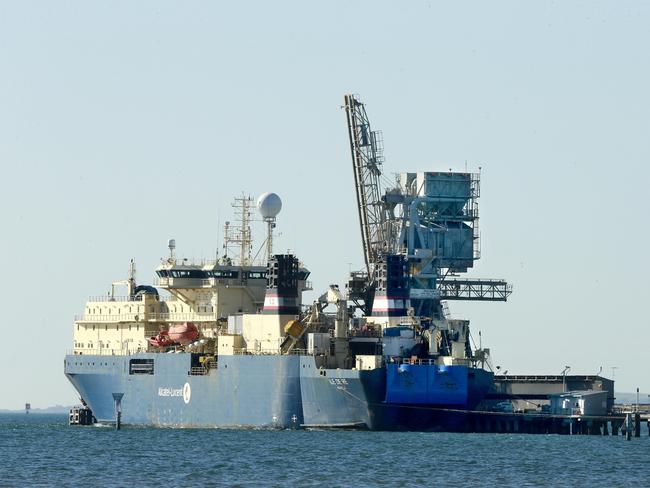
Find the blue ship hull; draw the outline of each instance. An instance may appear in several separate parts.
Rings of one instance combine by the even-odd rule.
[[[124,424],[153,426],[186,427],[254,428],[345,427],[379,430],[461,430],[466,410],[472,410],[485,395],[492,383],[492,373],[464,366],[389,365],[371,370],[323,369],[317,367],[314,356],[293,356],[251,355],[219,356],[217,368],[204,375],[192,375],[192,354],[170,354],[144,353],[131,356],[104,356],[68,355],[65,360],[65,374],[100,422],[113,422],[117,416],[114,394],[121,395],[121,417]],[[134,362],[152,362],[151,371],[133,370]]]
[[[447,431],[464,430],[467,412],[475,408],[485,396],[493,384],[493,374],[484,370],[466,366],[398,365],[389,363],[386,367],[368,371],[346,370],[302,370],[301,385],[305,426],[316,427],[329,427],[362,425],[373,430],[432,430]]]
[[[98,421],[114,421],[116,417],[113,394],[123,394],[121,401],[122,423],[127,424],[178,427],[222,427],[226,428],[245,427],[288,428],[299,426],[303,422],[299,375],[300,356],[220,356],[217,368],[204,375],[191,375],[191,354],[145,354],[130,356],[92,356],[68,355],[65,361],[65,374],[92,410]],[[149,359],[154,361],[154,374],[130,374],[130,361]]]

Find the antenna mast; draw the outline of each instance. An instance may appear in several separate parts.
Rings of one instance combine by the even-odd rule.
[[[267,225],[266,254],[266,261],[270,260],[273,252],[273,230],[276,225],[276,218],[282,207],[282,202],[279,196],[274,193],[268,192],[261,195],[260,196],[257,201],[257,208],[264,221]]]
[[[237,259],[236,264],[243,266],[249,266],[251,262],[252,236],[251,225],[251,207],[253,203],[253,198],[242,193],[241,197],[235,197],[233,205],[235,219],[239,222],[235,225],[227,221],[224,226],[224,256],[226,259],[231,251],[237,254]]]

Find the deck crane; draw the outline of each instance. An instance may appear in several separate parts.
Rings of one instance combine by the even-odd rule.
[[[369,280],[372,276],[374,265],[381,256],[392,251],[391,246],[393,240],[389,234],[389,227],[387,210],[382,198],[380,179],[383,160],[383,145],[380,132],[372,131],[364,105],[357,96],[349,94],[345,96],[345,105],[351,154],[352,158],[357,202],[365,263]]]
[[[512,291],[512,287],[504,280],[459,278],[457,273],[465,273],[480,256],[478,221],[479,174],[443,172],[400,173],[396,188],[382,190],[380,180],[382,175],[383,143],[380,132],[372,130],[364,105],[356,94],[345,96],[345,106],[366,272],[351,273],[348,288],[348,297],[367,314],[372,308],[376,286],[375,273],[380,272],[391,255],[401,255],[408,265],[410,302],[418,315],[442,317],[441,300],[464,300],[505,301]]]

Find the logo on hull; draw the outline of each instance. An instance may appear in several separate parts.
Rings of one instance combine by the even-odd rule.
[[[191,388],[189,383],[185,383],[183,387],[182,393],[185,404],[189,404],[191,397]]]
[[[182,388],[171,388],[159,387],[158,392],[158,396],[165,397],[182,397],[186,405],[190,403],[191,397],[191,388],[189,383],[185,383]]]

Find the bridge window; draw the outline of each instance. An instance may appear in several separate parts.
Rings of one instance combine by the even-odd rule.
[[[218,269],[214,270],[210,270],[204,273],[209,277],[219,278],[234,279],[238,278],[239,272],[235,270],[229,270]]]
[[[205,278],[206,274],[202,270],[186,269],[172,269],[165,273],[169,276],[176,278],[192,278],[197,279]]]

